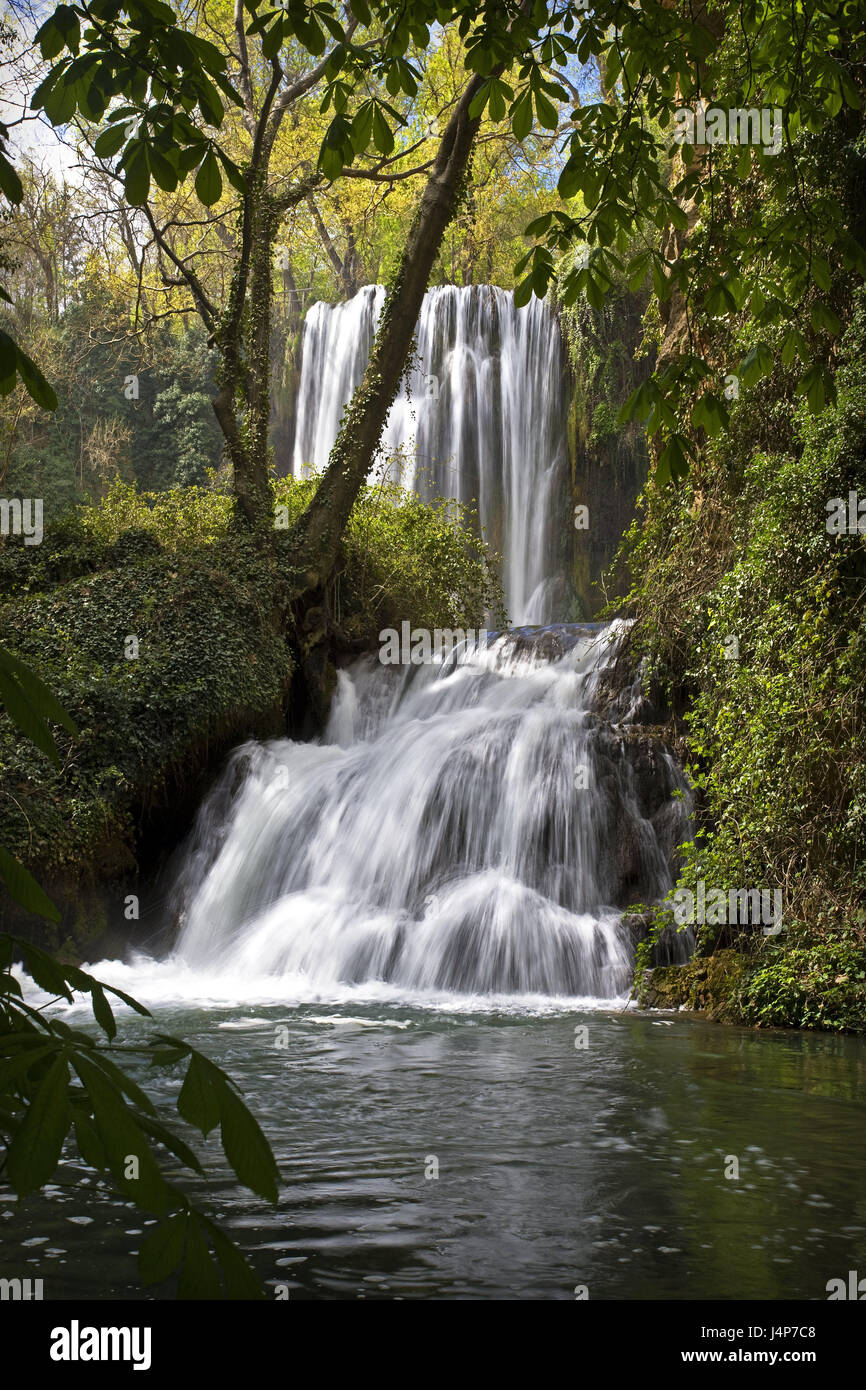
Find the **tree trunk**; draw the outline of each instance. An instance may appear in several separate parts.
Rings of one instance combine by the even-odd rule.
[[[212,404],[223,434],[232,469],[235,501],[240,515],[253,530],[266,527],[271,508],[268,462],[269,391],[273,245],[279,222],[266,191],[264,172],[260,170],[254,177],[251,173],[243,207],[240,257],[233,278],[228,305],[215,335],[221,358],[217,381],[218,390]]]

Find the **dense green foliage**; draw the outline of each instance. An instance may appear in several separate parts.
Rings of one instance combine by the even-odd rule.
[[[636,580],[631,596],[639,619],[636,640],[651,656],[675,706],[686,710],[700,810],[699,830],[681,886],[781,888],[783,894],[783,935],[765,939],[755,927],[704,925],[698,936],[702,954],[732,945],[748,952],[753,966],[736,999],[740,1016],[753,1022],[866,1029],[866,862],[863,851],[866,834],[866,630],[866,550],[863,531],[828,532],[832,499],[866,498],[866,396],[861,363],[866,344],[866,310],[860,302],[842,343],[835,374],[838,403],[818,419],[784,396],[784,384],[776,378],[736,412],[726,446],[705,450],[693,488],[648,494],[646,520],[633,526],[627,549]]]
[[[31,943],[0,934],[0,1137],[4,1150],[0,1173],[20,1200],[48,1184],[61,1163],[75,1156],[127,1201],[162,1218],[140,1245],[139,1268],[144,1285],[172,1283],[179,1298],[261,1298],[264,1292],[242,1253],[187,1192],[190,1176],[205,1176],[201,1161],[179,1130],[165,1123],[141,1085],[143,1063],[170,1069],[185,1064],[176,1103],[179,1117],[205,1137],[219,1125],[221,1145],[238,1181],[266,1200],[276,1203],[279,1174],[271,1149],[230,1078],[206,1056],[182,1040],[156,1032],[144,1042],[120,1044],[110,996],[148,1018],[150,1012],[131,997],[75,967],[61,964]],[[86,996],[104,1038],[52,1016],[24,999],[15,960],[22,960],[34,983],[54,1001]]]
[[[7,413],[2,443],[5,460],[4,494],[44,497],[46,515],[57,517],[75,503],[99,499],[118,476],[147,490],[206,484],[209,472],[222,466],[221,435],[210,403],[213,392],[214,353],[206,347],[203,329],[194,323],[183,328],[165,323],[153,326],[144,345],[131,330],[127,310],[86,279],[78,287],[76,298],[57,322],[47,321],[38,313],[20,321],[19,336],[38,355],[57,392],[58,406],[51,416],[37,409],[19,393],[16,411]]]
[[[369,650],[376,646],[381,628],[398,625],[409,616],[416,627],[480,628],[488,611],[505,623],[502,591],[496,572],[496,562],[479,535],[476,511],[448,498],[426,503],[390,482],[366,486],[353,511],[344,538],[343,555],[329,594],[330,616],[337,637],[348,649]],[[317,485],[318,479],[281,479],[274,485],[275,506],[283,507],[288,526],[299,515]]]
[[[557,258],[576,242],[588,245],[588,256],[571,265],[560,291],[567,304],[583,294],[595,308],[623,272],[637,288],[649,277],[669,330],[667,348],[654,374],[635,391],[624,418],[639,418],[660,441],[656,468],[660,482],[683,477],[698,454],[702,432],[719,433],[731,419],[713,343],[720,324],[732,324],[748,306],[752,332],[729,368],[751,385],[779,365],[798,363],[797,389],[815,412],[834,396],[825,343],[839,332],[840,322],[831,292],[832,264],[861,284],[866,267],[861,211],[852,198],[838,195],[847,168],[833,168],[833,147],[850,140],[862,124],[866,30],[858,0],[808,1],[793,11],[781,0],[704,8],[612,2],[594,5],[580,29],[579,58],[599,57],[608,91],[603,100],[582,102],[574,112],[566,163],[557,185],[564,200],[580,195],[584,208],[548,211],[527,228],[539,241],[522,263],[528,272],[516,295],[545,294],[558,272]],[[697,108],[703,101],[722,116],[723,130],[698,138],[693,131]],[[766,114],[766,131],[731,135],[726,122],[750,111]],[[813,178],[816,159],[827,165],[824,179]],[[692,137],[686,137],[682,114],[692,114]]]

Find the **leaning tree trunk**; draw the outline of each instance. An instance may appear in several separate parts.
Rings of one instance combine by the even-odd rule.
[[[459,202],[480,117],[470,117],[469,108],[485,79],[476,75],[468,84],[446,128],[403,253],[396,278],[388,293],[367,370],[352,400],[332,450],[326,471],[313,499],[296,524],[291,536],[296,595],[312,621],[307,624],[312,646],[324,639],[323,614],[313,607],[336,566],[342,537],[352,508],[365,481],[402,376],[429,279],[445,231]]]

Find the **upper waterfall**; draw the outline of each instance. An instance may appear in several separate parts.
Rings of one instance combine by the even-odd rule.
[[[386,468],[389,478],[427,498],[439,496],[476,504],[486,540],[502,557],[502,576],[508,613],[512,623],[544,623],[565,618],[558,529],[568,525],[563,348],[556,319],[545,303],[536,299],[518,309],[510,292],[491,286],[445,287],[430,290],[425,296],[416,331],[417,349],[387,420],[373,481]],[[294,476],[302,476],[305,466],[325,467],[344,408],[363,377],[386,292],[382,286],[367,286],[345,304],[314,303],[305,319],[293,467]]]

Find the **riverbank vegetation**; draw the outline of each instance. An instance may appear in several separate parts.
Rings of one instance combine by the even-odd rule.
[[[724,327],[709,313],[694,319],[718,381],[728,382],[730,429],[695,432],[693,467],[678,487],[649,486],[621,551],[620,566],[632,576],[628,610],[637,618],[633,641],[687,729],[699,819],[680,886],[780,888],[783,902],[781,933],[735,923],[699,925],[697,959],[686,972],[657,972],[644,996],[692,1005],[701,997],[718,1016],[750,1024],[865,1030],[866,1011],[866,526],[861,519],[866,490],[866,396],[861,369],[866,342],[866,303],[861,282],[841,244],[830,247],[820,270],[800,283],[801,307],[781,324],[764,327],[768,358],[760,368],[755,309],[780,276],[772,233],[794,200],[832,193],[853,236],[863,238],[864,139],[861,120],[852,113],[822,119],[820,131],[803,132],[797,143],[800,186],[795,194],[772,165],[756,188],[746,182],[729,206],[730,224],[761,227],[765,250],[750,269],[752,297]],[[796,363],[808,333],[826,407],[816,412]],[[650,337],[663,354],[667,340],[657,306],[647,316]],[[712,972],[714,958],[741,952],[741,968]],[[862,68],[853,74],[862,92]]]

